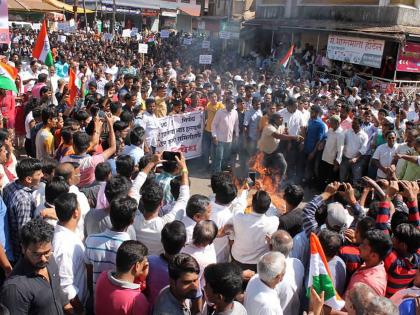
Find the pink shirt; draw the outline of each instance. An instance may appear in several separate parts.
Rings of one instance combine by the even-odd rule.
[[[105,160],[102,154],[99,154],[91,156],[87,154],[81,155],[70,155],[62,157],[60,163],[69,162],[74,162],[79,164],[80,170],[80,182],[78,187],[84,187],[89,185],[93,183],[95,179],[94,173],[96,166],[100,163],[104,162]]]
[[[33,98],[37,99],[38,100],[39,100],[41,96],[40,95],[40,91],[42,87],[46,86],[46,84],[44,83],[36,83],[32,89],[32,94]]]
[[[146,298],[140,289],[140,284],[132,283],[120,280],[114,277],[112,271],[102,272],[97,281],[95,293],[95,314],[100,315],[110,314],[115,315],[148,315],[149,311],[149,304]]]
[[[383,262],[378,265],[370,268],[368,268],[363,264],[352,276],[348,285],[345,295],[353,288],[356,283],[360,282],[365,284],[372,288],[374,292],[380,296],[385,296],[387,283],[387,276]]]
[[[348,130],[352,129],[352,119],[349,117],[348,116],[345,120],[341,121],[340,126],[343,130]]]
[[[105,192],[106,182],[104,182],[100,184],[100,188],[98,192],[97,199],[96,209],[104,209],[108,207],[109,205],[108,201],[105,195]]]

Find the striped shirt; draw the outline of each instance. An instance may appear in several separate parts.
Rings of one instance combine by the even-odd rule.
[[[413,254],[411,258],[399,256],[399,254],[393,249],[384,260],[384,264],[388,277],[386,296],[390,297],[398,291],[406,288],[410,286],[414,279],[416,274],[416,270],[420,264],[420,250]],[[377,228],[382,229],[385,233],[389,233],[387,226],[387,222],[389,221],[390,213],[390,203],[386,201],[380,203],[376,221]],[[420,228],[420,218],[417,203],[416,201],[406,203],[409,209],[409,222],[417,228]]]
[[[117,250],[122,243],[127,240],[130,240],[130,235],[126,232],[118,232],[108,229],[102,233],[89,235],[86,239],[85,244],[86,249],[85,254],[85,263],[93,266],[93,288],[95,289],[97,279],[103,271],[113,270],[115,267]]]

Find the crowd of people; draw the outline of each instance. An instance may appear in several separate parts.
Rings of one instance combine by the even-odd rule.
[[[168,314],[295,315],[305,312],[339,314],[414,314],[420,295],[420,218],[418,207],[420,164],[419,110],[420,94],[408,96],[399,91],[387,92],[369,88],[361,82],[320,78],[309,71],[318,57],[310,46],[296,50],[287,68],[273,67],[251,68],[249,62],[227,58],[207,69],[197,66],[198,56],[184,45],[181,32],[163,40],[158,34],[143,33],[141,37],[150,46],[148,55],[137,54],[137,40],[115,36],[110,42],[97,35],[74,34],[62,42],[56,32],[48,34],[56,63],[49,67],[30,56],[36,33],[14,28],[11,32],[11,44],[1,59],[19,70],[16,82],[18,93],[0,89],[1,118],[0,141],[0,285],[0,314]],[[189,163],[182,153],[157,152],[161,117],[203,111],[202,155],[198,158],[200,171],[210,176],[212,195],[190,193]],[[325,303],[324,293],[307,287],[311,264],[310,235],[318,235],[335,290],[345,302],[343,309],[333,309]],[[251,186],[263,175],[275,179],[276,196],[263,185]],[[79,87],[75,96],[69,86],[69,70],[75,71]],[[280,195],[286,206],[278,209],[272,199]],[[255,169],[256,160],[261,158],[263,168]]]

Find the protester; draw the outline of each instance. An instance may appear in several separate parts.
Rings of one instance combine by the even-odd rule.
[[[31,55],[38,31],[11,26],[11,46],[2,46],[2,61],[17,68],[16,93],[0,84],[1,117],[0,144],[0,184],[5,207],[0,206],[0,283],[5,279],[0,300],[13,313],[48,314],[95,313],[213,314],[299,314],[312,308],[313,312],[393,314],[397,311],[389,298],[394,295],[405,311],[413,300],[403,299],[405,292],[417,294],[419,263],[419,230],[418,193],[420,141],[418,137],[420,97],[404,86],[396,88],[357,76],[372,69],[328,59],[327,50],[297,41],[286,67],[277,66],[289,47],[286,38],[273,41],[272,51],[266,51],[264,46],[242,58],[228,45],[227,50],[218,39],[171,31],[168,38],[145,28],[130,38],[121,37],[119,26],[113,32],[105,22],[101,33],[94,27],[82,32],[80,21],[75,21],[75,30],[65,34],[48,29],[48,38],[53,60],[38,60]],[[204,39],[211,41],[212,65],[199,65],[199,56]],[[308,286],[321,266],[327,270],[329,287]],[[34,222],[50,232],[38,242],[38,232],[22,233]],[[42,158],[42,162],[22,156],[18,137],[25,132],[26,156]],[[340,301],[331,309],[331,297],[337,293],[347,300],[344,310]],[[41,273],[50,283],[32,275],[37,260],[42,263]],[[208,196],[201,186],[210,176],[212,195]],[[318,240],[320,244],[316,251],[323,262],[319,266],[314,258],[313,245]],[[42,252],[36,248],[52,243],[53,253]],[[137,53],[139,43],[148,44],[148,54]],[[128,17],[126,29],[133,25]]]

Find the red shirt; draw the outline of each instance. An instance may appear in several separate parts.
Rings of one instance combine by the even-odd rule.
[[[120,280],[113,276],[114,273],[110,271],[104,271],[99,277],[96,284],[95,297],[95,313],[99,315],[103,314],[122,315],[149,315],[149,304],[145,296],[141,291],[139,284],[132,283]]]
[[[14,128],[16,114],[15,109],[15,97],[12,93],[11,91],[6,91],[6,95],[4,96],[0,96],[0,100],[1,112],[3,116],[3,117],[7,118],[8,123],[7,124],[7,128]]]

